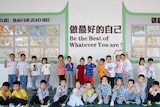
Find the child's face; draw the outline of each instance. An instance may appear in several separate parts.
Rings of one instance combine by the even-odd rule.
[[[84,64],[84,60],[82,58],[80,61],[81,66],[82,65]]]
[[[106,61],[107,59],[107,63],[111,63],[111,58],[109,57],[107,57]]]
[[[46,58],[45,60],[44,58],[42,61],[42,64],[46,64],[47,62]]]
[[[9,88],[8,86],[4,86],[3,85],[2,90],[6,92],[7,90],[8,92]]]
[[[153,61],[148,61],[149,65],[152,65],[153,63]]]
[[[79,82],[76,82],[75,87],[78,89],[80,89],[80,85],[81,86]]]
[[[92,62],[92,58],[88,58],[88,63],[91,63]]]
[[[119,54],[116,58],[117,61],[120,61],[120,57]]]
[[[121,60],[125,60],[125,56],[123,55],[120,56]]]
[[[20,89],[20,85],[18,84],[14,84],[13,87],[14,90],[19,91]]]
[[[67,60],[70,64],[71,61],[71,58],[67,58]]]
[[[91,83],[87,83],[86,86],[87,89],[91,89],[92,88],[92,84]]]
[[[37,59],[36,58],[32,58],[32,62],[35,63],[36,63]]]
[[[120,86],[122,85],[122,80],[120,79],[119,78],[116,82],[117,85]]]
[[[128,87],[131,88],[134,86],[133,82],[131,81],[128,82]]]
[[[15,58],[15,56],[14,55],[10,55],[10,59],[12,62]]]
[[[41,89],[45,89],[47,85],[45,84],[47,83],[40,83],[40,87]]]
[[[21,61],[25,61],[26,57],[27,56],[22,55],[24,56],[21,56]]]
[[[144,78],[143,77],[139,77],[138,79],[138,83],[143,83],[144,82]]]
[[[144,60],[141,60],[140,63],[140,65],[144,65]]]
[[[66,81],[62,80],[61,81],[60,83],[62,87],[66,86]]]
[[[102,65],[104,65],[104,62],[100,60],[99,64]]]
[[[108,79],[105,77],[102,78],[102,83],[108,83]]]
[[[63,57],[59,57],[59,61],[63,61]]]
[[[153,87],[155,90],[159,90],[159,85],[153,85]]]

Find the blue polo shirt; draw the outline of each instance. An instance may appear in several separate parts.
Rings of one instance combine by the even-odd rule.
[[[73,67],[74,69],[73,64],[74,63],[71,63],[72,67],[71,68],[68,62],[66,65],[67,72],[68,71],[73,72]]]
[[[96,65],[92,63],[88,64],[85,65],[86,74],[84,75],[89,76],[93,76],[93,69],[96,68]]]

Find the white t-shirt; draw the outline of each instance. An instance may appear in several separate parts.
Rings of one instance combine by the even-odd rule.
[[[49,75],[50,74],[50,70],[51,64],[44,64],[42,67],[42,71],[44,74],[45,75]]]
[[[7,63],[7,69],[8,75],[12,75],[16,74],[16,67],[18,62],[14,61],[11,61]]]
[[[114,63],[106,63],[105,65],[105,69],[107,69],[111,75],[109,76],[111,77],[115,77],[115,70],[116,64]]]
[[[35,76],[40,75],[40,69],[41,71],[40,67],[41,63],[31,63],[30,66],[30,68],[32,76]]]
[[[22,61],[18,63],[16,68],[19,70],[19,75],[28,75],[28,72],[29,66],[28,62],[24,62],[26,61],[22,62]]]
[[[129,59],[126,58],[125,60],[126,66],[125,64],[126,72],[127,72],[131,70],[133,70],[132,65]]]
[[[155,91],[154,95],[152,96],[156,96],[158,92],[159,94],[160,92],[160,91]],[[152,86],[149,90],[150,93],[152,90]]]

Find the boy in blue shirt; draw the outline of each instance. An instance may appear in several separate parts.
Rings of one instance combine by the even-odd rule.
[[[71,89],[74,87],[73,82],[74,84],[73,78],[74,80],[73,75],[74,75],[73,72],[74,64],[70,61],[72,61],[71,56],[68,56],[67,59],[68,63],[66,64],[67,76],[67,87]]]
[[[85,66],[85,82],[89,81],[93,83],[94,83],[93,74],[93,72],[96,67],[96,65],[92,63],[92,56],[88,56],[88,62]]]

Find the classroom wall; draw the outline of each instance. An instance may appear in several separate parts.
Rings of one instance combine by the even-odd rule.
[[[58,12],[62,10],[68,2],[69,6],[69,10],[68,11],[69,15],[68,22],[69,23],[68,32],[71,25],[108,25],[106,24],[113,25],[122,25],[122,2],[124,2],[127,8],[128,9],[133,12],[148,13],[159,13],[160,9],[159,0],[146,0],[148,1],[140,0],[47,0],[43,1],[37,0],[1,0],[0,7],[0,13],[21,13],[52,12]],[[104,48],[98,47],[91,48],[89,47],[84,48],[70,47],[69,45],[68,50],[68,55],[72,56],[73,62],[77,65],[79,61],[80,57],[82,57],[87,58],[88,54],[93,56],[93,63],[98,58],[104,57],[108,54],[113,55],[114,51],[118,49],[122,49],[122,46],[116,47],[102,47]],[[58,85],[57,68],[54,64],[53,69],[51,72],[51,76],[50,83],[54,86]],[[112,34],[109,41],[105,41],[108,43],[122,43],[122,33],[117,35]],[[4,69],[2,62],[0,65],[0,84],[4,81],[8,80],[7,79],[7,74],[6,69]],[[156,70],[157,80],[159,80],[160,82],[160,78],[158,78],[159,73],[160,65],[159,63],[156,63]],[[135,80],[137,76],[137,71],[136,71],[138,63],[133,63],[134,72]],[[69,37],[72,36],[88,36],[88,35],[82,34],[71,34],[69,31]],[[95,84],[97,85],[99,82],[97,74],[95,74]],[[29,78],[28,87],[31,87],[30,76]],[[88,34],[92,36],[98,36],[98,34]],[[89,41],[83,41],[85,42],[83,43],[88,43]],[[105,34],[101,36],[109,36]],[[76,41],[79,43],[82,41]],[[95,41],[91,41],[89,42],[97,42]]]

